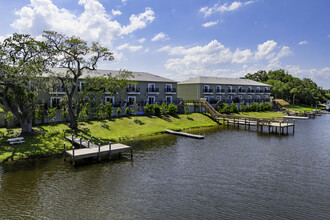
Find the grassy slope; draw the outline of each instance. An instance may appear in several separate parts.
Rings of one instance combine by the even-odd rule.
[[[127,118],[125,117],[109,121],[107,120],[102,122],[96,121],[90,121],[79,126],[79,130],[75,132],[80,136],[81,132],[86,139],[93,135],[93,137],[101,139],[102,144],[106,144],[110,140],[114,142],[117,141],[120,135],[125,142],[132,138],[151,135],[162,132],[166,129],[180,130],[190,128],[216,125],[216,123],[206,116],[198,113],[189,114],[189,120],[184,114],[176,118],[172,117],[167,118],[147,117],[143,116]],[[25,137],[25,143],[12,147],[5,141],[9,138],[19,135],[20,129],[18,128],[13,130],[15,134],[7,135],[6,129],[2,128],[0,130],[5,136],[0,133],[0,160],[25,158],[30,156],[39,155],[50,155],[63,152],[63,142],[66,142],[66,147],[71,148],[71,144],[63,139],[63,130],[68,130],[68,136],[72,133],[65,124],[59,124],[55,126],[43,126],[35,129],[41,131],[40,135],[28,137]],[[140,124],[134,123],[134,119],[138,119]],[[101,126],[105,124],[106,126]]]
[[[315,108],[316,110],[316,106],[314,105],[313,107],[305,105],[296,105],[292,106],[284,108],[284,109],[288,109],[292,111],[299,111],[304,112],[302,111],[312,112]],[[318,109],[325,107],[320,105],[319,104]]]
[[[286,114],[281,113],[277,112],[268,111],[266,112],[241,112],[237,114],[234,115],[237,115],[245,117],[262,118],[279,118],[286,115]]]

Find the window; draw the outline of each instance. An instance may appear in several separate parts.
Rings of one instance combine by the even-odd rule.
[[[257,93],[260,93],[260,87],[257,87],[256,90]]]
[[[155,84],[153,83],[148,83],[148,92],[155,92],[156,88],[155,90]]]
[[[59,109],[60,107],[60,102],[62,98],[63,97],[51,97],[50,100],[50,106],[51,108],[56,107]]]
[[[136,102],[136,97],[134,96],[128,96],[128,105],[133,105],[134,102]]]
[[[243,90],[242,86],[239,86],[238,88],[238,92],[243,92]]]
[[[232,91],[232,86],[228,86],[228,92],[231,93]]]
[[[250,85],[247,90],[247,92],[252,92],[252,87]]]
[[[155,96],[148,96],[148,104],[150,105],[151,104],[155,104]]]
[[[105,96],[104,104],[106,105],[108,102],[113,105],[114,103],[114,97],[112,96]]]
[[[216,92],[219,93],[221,92],[221,86],[216,86]]]
[[[204,85],[204,92],[209,92],[209,85]]]
[[[172,96],[166,96],[166,104],[168,104],[172,103]]]

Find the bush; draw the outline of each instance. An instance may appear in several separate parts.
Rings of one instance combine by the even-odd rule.
[[[110,121],[111,117],[111,116],[113,112],[113,107],[111,103],[107,102],[105,110],[105,112],[108,120],[109,119]]]
[[[165,116],[167,113],[167,106],[165,102],[163,102],[160,107],[160,114]]]
[[[128,106],[125,110],[125,114],[128,118],[131,112],[131,110]]]
[[[118,107],[116,112],[117,116],[118,117],[119,117],[122,111],[120,107]]]
[[[233,113],[238,113],[239,111],[239,110],[235,103],[232,103],[230,107],[230,112]]]
[[[55,108],[49,108],[47,114],[48,114],[48,118],[51,124],[53,122],[56,116],[56,111],[57,107],[53,107]]]
[[[175,116],[177,112],[177,106],[176,105],[171,103],[171,104],[168,105],[167,109],[169,114],[173,116]]]
[[[229,114],[230,112],[230,106],[229,108],[228,104],[224,103],[221,108],[221,113],[224,113]]]
[[[95,112],[95,118],[100,121],[105,119],[106,117],[106,106],[102,103],[101,103],[96,107]]]
[[[153,109],[153,105],[146,104],[148,105],[144,106],[144,111],[147,116],[150,116],[152,113]]]
[[[254,112],[258,111],[258,106],[259,108],[258,103],[254,102],[256,103],[253,103],[253,104],[249,106],[249,111]]]
[[[159,117],[160,115],[160,107],[156,102],[153,106],[153,111],[155,116]]]
[[[265,110],[268,111],[272,109],[272,105],[270,103],[266,102],[265,105]]]
[[[239,110],[241,111],[239,112],[246,112],[247,110],[247,106],[246,105],[242,105]]]
[[[260,103],[259,106],[258,111],[265,111],[265,107],[264,103]]]

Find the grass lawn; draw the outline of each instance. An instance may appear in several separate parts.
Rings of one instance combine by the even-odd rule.
[[[283,109],[288,109],[292,111],[296,111],[303,112],[303,111],[312,112],[315,108],[316,110],[316,106],[314,104],[313,107],[306,105],[293,105],[295,106],[286,107]],[[324,105],[318,105],[317,109],[324,108]]]
[[[280,117],[287,115],[282,113],[270,111],[265,111],[267,112],[242,112],[234,114],[234,115],[246,117],[261,118],[282,118]]]
[[[0,106],[0,112],[4,112],[4,111]]]
[[[82,134],[85,139],[89,139],[92,134],[96,139],[100,138],[102,144],[106,144],[110,141],[114,142],[118,141],[118,137],[121,136],[123,141],[128,141],[132,138],[142,137],[164,132],[164,129],[180,130],[198,127],[212,126],[217,125],[213,120],[202,114],[194,113],[189,115],[189,119],[186,115],[180,115],[177,117],[172,117],[164,118],[140,116],[127,118],[128,117],[117,118],[110,121],[109,120],[101,121],[91,121],[84,123],[80,123],[79,128],[75,133],[78,135]],[[10,146],[6,140],[12,137],[18,136],[20,132],[20,128],[13,129],[10,135],[5,128],[0,128],[0,161],[11,159],[13,160],[41,155],[45,156],[60,153],[63,151],[63,142],[66,142],[66,147],[71,148],[71,144],[64,139],[63,130],[67,130],[67,136],[71,135],[71,131],[66,124],[58,124],[54,126],[42,126],[34,129],[39,131],[40,135],[24,137],[26,142],[19,145]]]

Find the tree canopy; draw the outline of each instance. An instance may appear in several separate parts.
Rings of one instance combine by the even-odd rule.
[[[293,76],[283,69],[273,71],[271,70],[267,72],[264,70],[260,70],[254,74],[248,73],[245,78],[264,83],[271,85],[271,92],[274,98],[284,99],[289,101],[293,104],[295,103],[308,105],[313,104],[324,103],[327,99],[325,91],[318,87],[317,84],[310,79],[307,78],[301,79]]]

